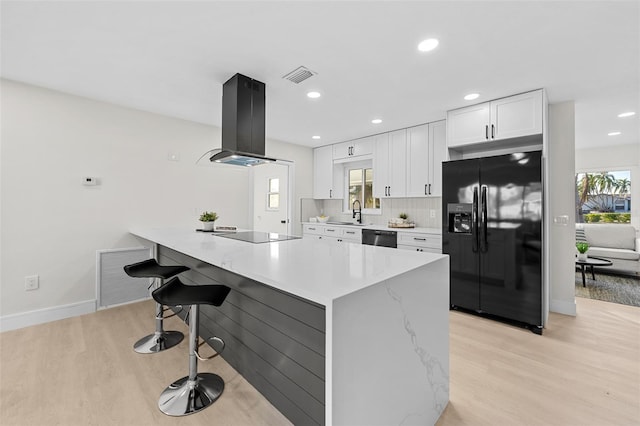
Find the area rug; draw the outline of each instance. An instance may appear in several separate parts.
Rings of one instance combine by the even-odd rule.
[[[576,272],[575,277],[575,296],[580,297],[594,299],[610,302],[640,307],[640,277],[635,276],[613,275],[608,275],[596,272],[594,281],[589,273],[586,274],[586,287],[582,287],[582,277],[580,272]]]

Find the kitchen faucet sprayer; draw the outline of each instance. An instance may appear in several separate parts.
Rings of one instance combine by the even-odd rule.
[[[356,219],[356,214],[357,216],[357,222],[361,224],[362,222],[362,213],[361,202],[358,200],[354,200],[352,204],[353,213],[352,218]],[[356,212],[355,204],[358,203],[358,209]]]

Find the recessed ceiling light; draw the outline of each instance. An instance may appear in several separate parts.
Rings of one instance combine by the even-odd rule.
[[[429,39],[424,40],[418,44],[418,50],[423,51],[421,52],[426,52],[430,51],[434,49],[438,46],[439,42],[437,39],[433,38]]]
[[[635,112],[626,112],[618,115],[619,118],[623,118],[628,117],[635,115]]]
[[[464,97],[465,100],[474,100],[478,98],[479,96],[479,94],[477,93],[472,93],[465,96]]]
[[[371,123],[375,124],[379,124],[382,123],[382,120],[380,119],[375,119],[371,120]]]
[[[315,91],[311,91],[307,93],[307,96],[310,98],[318,98],[322,95],[319,92]]]
[[[608,133],[608,136],[616,136],[621,134],[621,132],[617,131],[612,132]]]
[[[313,138],[311,139],[317,139],[315,140],[320,139],[321,139],[321,137],[317,135],[315,135],[311,137]]]

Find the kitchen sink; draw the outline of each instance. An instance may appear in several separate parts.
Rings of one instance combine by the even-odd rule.
[[[348,222],[334,221],[328,221],[330,222],[326,222],[326,224],[335,225],[343,225],[360,226],[364,226],[367,224],[361,223]]]

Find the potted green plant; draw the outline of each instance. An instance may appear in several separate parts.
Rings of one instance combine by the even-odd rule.
[[[579,253],[578,254],[578,260],[582,261],[586,261],[587,259],[587,252],[589,248],[589,244],[588,243],[583,241],[578,241],[580,242],[576,242],[576,247]]]
[[[199,220],[202,222],[204,231],[213,231],[214,229],[214,224],[215,222],[218,218],[219,217],[216,212],[210,212],[204,211],[200,216]]]

